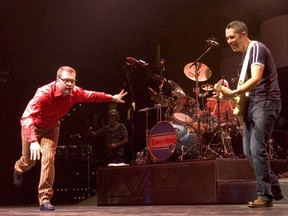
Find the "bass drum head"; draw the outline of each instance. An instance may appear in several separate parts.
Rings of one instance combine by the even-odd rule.
[[[153,158],[159,161],[164,161],[168,159],[176,160],[185,154],[185,158],[186,157],[191,155],[191,153],[195,154],[196,150],[194,146],[196,141],[189,131],[187,126],[177,123],[171,123],[167,121],[163,121],[156,124],[152,129],[149,136],[148,144],[148,148],[150,153]]]
[[[148,145],[149,151],[153,158],[154,158],[159,161],[164,161],[168,159],[172,154],[176,147],[177,141],[177,135],[175,130],[172,124],[171,124],[167,121],[157,123],[150,132],[149,136]]]

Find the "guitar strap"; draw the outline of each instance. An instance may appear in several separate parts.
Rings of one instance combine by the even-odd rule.
[[[250,42],[247,49],[243,64],[241,70],[239,80],[237,85],[237,89],[244,83],[246,76],[247,72],[247,68],[249,59],[250,53],[251,48],[256,41],[250,41]],[[250,93],[246,92],[246,96],[250,95],[248,94]]]

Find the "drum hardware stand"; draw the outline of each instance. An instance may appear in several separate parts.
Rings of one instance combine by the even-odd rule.
[[[148,147],[144,147],[146,148],[142,149],[142,151],[137,153],[136,158],[136,164],[146,164],[148,162],[149,156],[149,151]]]
[[[148,108],[145,108],[138,111],[141,112],[145,112],[145,136],[146,140],[145,141],[146,147],[140,152],[142,153],[137,153],[137,156],[141,157],[142,158],[143,158],[144,152],[145,150],[146,154],[144,155],[146,155],[144,160],[143,162],[144,164],[147,163],[148,159],[149,152],[147,144],[148,144],[148,139],[150,130],[148,128],[149,116],[148,118],[149,114],[149,111],[153,109],[157,108],[157,110],[158,112],[158,107],[157,107],[158,103],[156,106]]]
[[[224,136],[223,138],[220,138],[224,140],[222,142],[226,145],[224,149],[226,150],[225,154],[233,158],[239,158],[235,155],[231,142],[232,137],[231,139],[228,126],[229,120],[229,116],[227,108],[227,104],[224,105],[226,105],[225,118],[226,116],[225,128],[224,132],[221,136],[222,137],[224,133]]]
[[[168,107],[166,111],[164,116],[165,118],[165,120],[169,120],[171,117],[171,115],[169,114],[171,110],[169,107]]]
[[[211,146],[211,142],[213,141],[217,134],[218,134],[219,130],[218,131],[214,133],[207,146],[206,144],[204,148],[204,146],[201,146],[201,152],[205,147],[205,150],[203,154],[204,159],[206,159],[205,156],[208,150],[209,150],[213,153],[220,158],[222,158],[224,157],[209,146]],[[223,133],[221,130],[221,136],[222,138],[222,133]],[[218,123],[218,129],[219,127],[219,121]],[[222,144],[223,142],[221,138]],[[225,147],[224,144],[223,146]]]
[[[160,104],[156,104],[157,114],[157,121],[160,122],[162,121],[162,105]]]
[[[182,144],[181,149],[182,154],[177,158],[181,160],[179,161],[183,161],[183,157],[187,152],[188,151],[184,152],[184,147]]]
[[[155,108],[159,109],[158,108],[157,106],[153,106],[155,107],[145,108],[138,111],[141,112],[145,112],[145,131],[146,143],[147,145],[148,139],[149,131],[148,127],[149,117],[148,118],[149,114],[149,110],[155,109]]]
[[[237,158],[237,156],[235,154],[231,144],[231,137],[229,136],[228,129],[228,116],[226,112],[226,118],[225,131],[223,128],[220,124],[220,100],[217,100],[217,111],[218,123],[218,127],[217,125],[218,130],[216,131],[208,144],[208,147],[217,135],[220,133],[220,138],[222,146],[223,144],[224,150],[224,155],[226,155],[228,157]]]
[[[192,148],[196,147],[197,144],[195,144],[189,148],[185,151],[184,148],[186,146],[182,145],[181,148],[181,155],[177,158],[180,159],[180,161],[183,161],[185,155],[191,150],[192,150]],[[212,148],[211,151],[213,151]]]
[[[165,80],[162,80],[160,83],[158,89],[159,87],[159,94],[161,97],[161,103],[156,105],[157,111],[157,120],[158,122],[162,120],[162,104],[164,101],[163,88],[163,87]],[[165,72],[165,70],[164,66],[162,66],[160,71],[161,75],[162,78],[162,74],[164,70]]]
[[[283,151],[283,149],[271,138],[268,143],[268,153],[269,153],[268,155],[269,159],[274,159],[275,157],[277,152],[279,151]],[[275,152],[274,150],[274,146],[276,146],[277,150]]]
[[[273,141],[271,138],[268,143],[268,155],[269,159],[273,159],[274,158],[275,152],[272,151],[274,151],[273,146]]]
[[[91,187],[91,182],[90,167],[90,157],[92,154],[92,146],[90,145],[88,146],[87,147],[87,153],[86,151],[87,157],[87,177],[88,187],[86,188],[87,192],[88,199],[89,197],[90,199],[91,194],[90,191],[93,191],[96,195],[96,190]]]
[[[199,93],[199,97],[201,98],[201,106],[204,110],[205,104],[205,97],[210,93],[207,91],[204,93]]]
[[[181,145],[181,155],[177,158],[181,161],[185,160],[184,159],[184,156],[194,147],[196,146],[194,145],[192,146],[186,150],[184,148],[186,147],[183,145]]]
[[[196,106],[196,112],[195,114],[197,118],[197,124],[196,139],[196,144],[199,144],[201,147],[200,136],[200,125],[199,108],[199,100],[198,102],[199,94],[199,82],[198,80],[199,74],[202,72],[198,69],[200,69],[201,64],[202,63],[198,62],[201,58],[208,50],[200,56],[193,64],[191,64],[190,68],[194,65],[195,65],[196,71],[195,70],[196,85],[194,90],[196,98],[195,100]],[[202,149],[200,146],[200,156],[203,157],[204,155],[202,153]]]
[[[164,81],[163,80],[159,86],[159,94],[157,94],[154,90],[149,87],[148,88],[153,94],[154,95],[160,95],[161,99],[160,103],[158,103],[154,106],[156,107],[150,108],[146,108],[139,111],[145,111],[145,109],[149,109],[147,111],[151,109],[157,108],[157,122],[162,121],[162,106],[167,106],[168,108],[169,101],[166,102],[167,104],[164,103],[165,101],[165,98],[163,94],[162,89]]]
[[[211,145],[211,140],[208,145],[205,146],[204,156],[205,154],[206,156],[207,150],[209,150],[220,158],[223,158],[223,156],[214,150],[210,147]],[[212,138],[216,137],[214,135],[211,139],[212,141]],[[206,159],[205,156],[204,159]]]
[[[220,101],[219,100],[215,101],[217,102],[217,115],[218,121],[217,126],[218,130],[214,133],[208,144],[207,146],[206,144],[206,149],[204,155],[208,152],[206,151],[209,150],[216,155],[221,158],[223,158],[223,156],[214,150],[210,147],[211,145],[211,143],[219,132],[221,132],[221,141],[224,148],[224,152],[226,152],[225,148],[227,147],[224,145],[224,141],[223,134],[224,133],[222,127],[220,127],[220,108],[219,105]],[[210,113],[210,109],[209,107],[209,111]],[[220,128],[220,131],[219,129]]]

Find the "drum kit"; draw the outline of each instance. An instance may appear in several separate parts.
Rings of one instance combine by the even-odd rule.
[[[138,163],[161,162],[169,160],[173,161],[191,159],[206,159],[219,157],[221,158],[225,157],[234,158],[238,157],[234,152],[230,136],[241,133],[237,119],[229,114],[233,112],[233,106],[228,100],[224,100],[216,95],[212,97],[206,98],[206,102],[200,110],[199,97],[205,97],[214,90],[213,85],[209,84],[204,84],[198,87],[199,83],[206,81],[212,76],[212,71],[205,64],[198,62],[193,62],[187,64],[184,68],[184,74],[191,80],[196,82],[196,87],[194,91],[196,96],[195,98],[188,96],[178,84],[172,80],[168,80],[162,76],[157,75],[153,75],[153,79],[157,81],[159,85],[159,94],[149,87],[151,94],[151,99],[155,101],[156,105],[151,108],[146,108],[138,111],[145,111],[146,113],[155,108],[157,109],[157,123],[150,131],[148,128],[148,122],[146,117],[146,146],[142,151],[137,153],[136,160]],[[163,88],[167,88],[172,95],[163,95]],[[166,109],[163,120],[161,111]],[[200,93],[200,90],[204,91],[206,93]]]

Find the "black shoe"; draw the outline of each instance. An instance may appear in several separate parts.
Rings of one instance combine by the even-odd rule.
[[[273,199],[276,201],[282,200],[284,197],[283,193],[281,191],[280,193],[273,195]]]
[[[22,183],[22,175],[18,174],[14,171],[13,173],[14,185],[16,187],[20,187]]]
[[[40,205],[40,210],[43,211],[51,211],[55,210],[55,207],[48,202],[44,202],[44,203]]]

